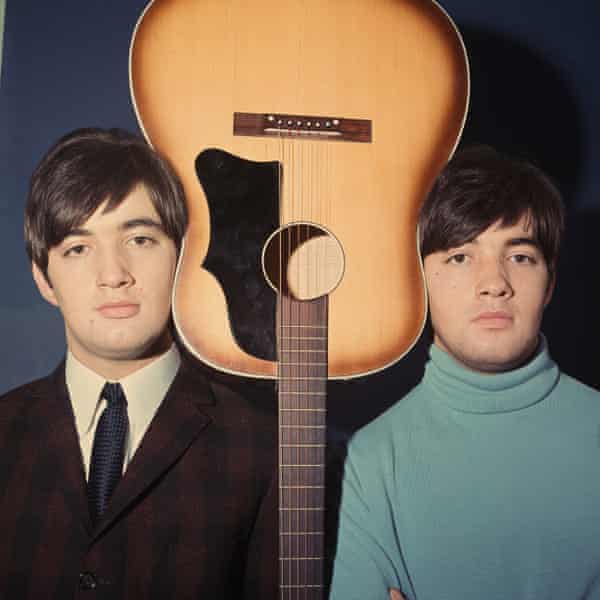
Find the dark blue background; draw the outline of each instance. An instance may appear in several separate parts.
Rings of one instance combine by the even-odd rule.
[[[600,326],[597,241],[600,210],[600,149],[600,83],[596,66],[600,53],[600,4],[594,0],[505,0],[501,3],[476,0],[446,0],[444,5],[463,33],[470,57],[472,73],[471,109],[463,141],[485,142],[533,159],[558,180],[568,207],[568,227],[555,298],[546,315],[544,327],[552,352],[565,371],[600,389],[600,372],[596,347]],[[62,1],[46,3],[35,0],[7,0],[2,77],[0,83],[0,287],[0,393],[23,382],[47,373],[61,358],[65,349],[62,322],[57,311],[44,303],[34,288],[23,246],[22,216],[29,175],[48,145],[69,130],[84,126],[117,126],[138,131],[130,99],[128,76],[128,53],[131,34],[146,0]],[[424,340],[399,364],[378,375],[330,386],[330,413],[332,423],[351,430],[379,413],[419,379],[427,345]]]

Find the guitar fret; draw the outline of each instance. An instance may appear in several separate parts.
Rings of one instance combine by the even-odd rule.
[[[324,511],[324,507],[280,507],[279,510],[282,511],[299,511],[297,512],[304,511],[315,512]]]
[[[323,530],[324,526],[323,522],[324,518],[324,512],[310,511],[306,513],[302,513],[299,511],[279,511],[280,517],[280,523],[281,533],[286,532],[293,533],[297,530],[306,531],[314,531],[318,532]]]
[[[283,561],[305,560],[324,560],[320,557],[312,556],[298,556],[294,557],[280,557],[280,560]]]
[[[325,486],[321,485],[280,485],[279,488],[282,489],[324,489]]]
[[[302,426],[319,426],[326,427],[326,422],[327,412],[324,410],[320,411],[308,410],[300,411],[280,409],[279,420],[282,425],[291,427]]]
[[[279,336],[280,341],[281,340],[324,340],[328,339],[326,337],[318,336]]]
[[[321,363],[311,362],[286,362],[280,361],[278,366],[300,366],[317,367],[321,366],[325,367],[329,364],[325,362]]]
[[[300,531],[296,532],[280,532],[280,536],[294,536],[298,535],[317,536],[324,535],[324,531]]]
[[[304,392],[282,391],[280,390],[279,394],[282,395],[303,396],[324,396],[327,394],[324,392],[307,392],[309,391]]]
[[[286,448],[288,452],[293,452],[298,449],[303,450],[301,449],[313,450],[317,451],[321,448],[325,448],[326,445],[323,439],[323,432],[315,435],[313,431],[313,435],[286,435],[285,439],[281,439],[280,448]],[[299,432],[307,434],[311,432]]]
[[[300,449],[292,448],[284,449],[282,448],[280,452],[280,459],[282,464],[279,466],[292,468],[297,467],[320,467],[324,466],[322,463],[325,453],[322,448],[316,448]],[[290,484],[296,484],[301,485],[317,483],[317,482],[292,481]],[[303,458],[303,462],[298,462]],[[283,462],[286,458],[288,462]],[[311,462],[314,460],[320,462]]]
[[[280,507],[291,509],[300,509],[305,508],[310,509],[323,508],[325,483],[322,479],[318,482],[311,479],[315,478],[309,478],[305,481],[294,481],[292,476],[291,481],[280,481],[279,492]]]
[[[293,324],[284,323],[280,324],[281,329],[282,328],[303,328],[322,329],[326,330],[328,328],[327,325],[319,325],[297,324]]]
[[[321,584],[285,584],[281,583],[279,587],[286,588],[322,588],[325,587]]]
[[[280,447],[285,448],[285,447],[294,448],[320,448],[325,447],[325,444],[281,444]]]
[[[322,467],[306,466],[305,467],[295,468],[290,468],[280,467],[280,474],[279,483],[281,486],[292,485],[325,485],[325,471]],[[313,490],[312,493],[321,493],[322,490]],[[305,493],[311,493],[308,489]]]
[[[326,349],[324,350],[320,348],[279,348],[280,352],[322,352],[327,353]]]
[[[285,380],[288,381],[326,381],[328,377],[288,377],[286,374]]]
[[[324,425],[295,425],[283,424],[279,426],[283,428],[298,429],[324,429],[327,427]],[[294,410],[292,409],[281,409],[284,410]]]
[[[326,408],[288,408],[282,407],[281,406],[280,411],[284,411],[303,412],[326,412]]]

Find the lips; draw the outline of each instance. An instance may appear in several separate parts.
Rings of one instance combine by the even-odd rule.
[[[102,305],[97,308],[98,311],[103,317],[113,319],[123,319],[133,317],[139,312],[140,308],[139,304],[127,302],[118,302],[116,303],[109,303]]]
[[[486,311],[479,314],[474,320],[474,322],[488,328],[498,329],[505,328],[511,325],[513,321],[513,317],[508,313],[504,311]]]

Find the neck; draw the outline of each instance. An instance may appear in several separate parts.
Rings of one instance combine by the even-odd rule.
[[[120,356],[116,355],[108,356],[97,355],[87,351],[76,344],[68,343],[69,350],[82,364],[107,380],[120,380],[152,363],[169,350],[172,343],[172,337],[167,330],[152,346],[134,356]]]
[[[502,373],[506,373],[524,366],[535,356],[540,345],[540,336],[538,335],[533,339],[530,345],[525,348],[517,355],[508,360],[496,362],[489,360],[474,358],[468,355],[464,355],[460,352],[454,352],[446,345],[441,337],[435,332],[433,341],[434,345],[449,356],[460,366],[468,370],[485,375],[493,375]]]
[[[543,400],[553,389],[560,375],[558,368],[549,355],[546,342],[542,335],[537,353],[525,364],[518,368],[496,374],[482,373],[468,368],[434,344],[430,349],[430,359],[426,366],[423,383],[434,392],[433,398],[458,411],[473,413],[495,413],[515,411],[526,408]]]

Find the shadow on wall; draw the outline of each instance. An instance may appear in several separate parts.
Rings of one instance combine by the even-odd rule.
[[[472,88],[470,110],[461,145],[473,143],[489,144],[499,150],[534,162],[555,179],[564,196],[568,214],[568,232],[559,267],[559,278],[554,299],[547,311],[543,328],[548,338],[552,354],[564,370],[590,385],[600,388],[600,370],[594,367],[593,341],[600,335],[600,311],[593,305],[600,306],[598,275],[594,273],[594,258],[589,252],[600,216],[576,215],[574,209],[578,188],[583,149],[580,111],[577,99],[559,70],[522,42],[490,30],[460,26],[470,58]],[[373,419],[400,398],[420,380],[432,332],[427,328],[416,347],[402,361],[379,374],[347,382],[332,382],[329,386],[329,423],[335,431],[351,432]]]
[[[563,194],[568,214],[565,241],[562,249],[554,298],[546,312],[543,329],[548,338],[552,354],[563,370],[590,385],[600,389],[600,371],[595,365],[595,342],[600,334],[599,287],[595,261],[599,255],[594,243],[600,223],[600,213],[576,213],[583,154],[583,134],[579,104],[562,73],[533,50],[522,43],[492,31],[463,27],[462,31],[470,58],[472,81],[471,109],[462,143],[480,142],[489,144],[503,151],[531,160],[554,178]]]
[[[597,262],[600,255],[597,244],[600,227],[600,212],[573,213],[568,216],[566,236],[558,267],[557,284],[553,299],[545,313],[543,329],[549,340],[551,354],[565,372],[600,390],[600,370],[598,366],[598,340],[600,336],[600,274]]]
[[[567,206],[572,205],[577,193],[583,150],[582,130],[579,104],[562,73],[533,49],[514,39],[496,32],[463,26],[461,30],[468,51],[471,71],[471,105],[461,144],[482,143],[491,145],[504,152],[530,160],[538,165],[555,179],[564,195]]]

